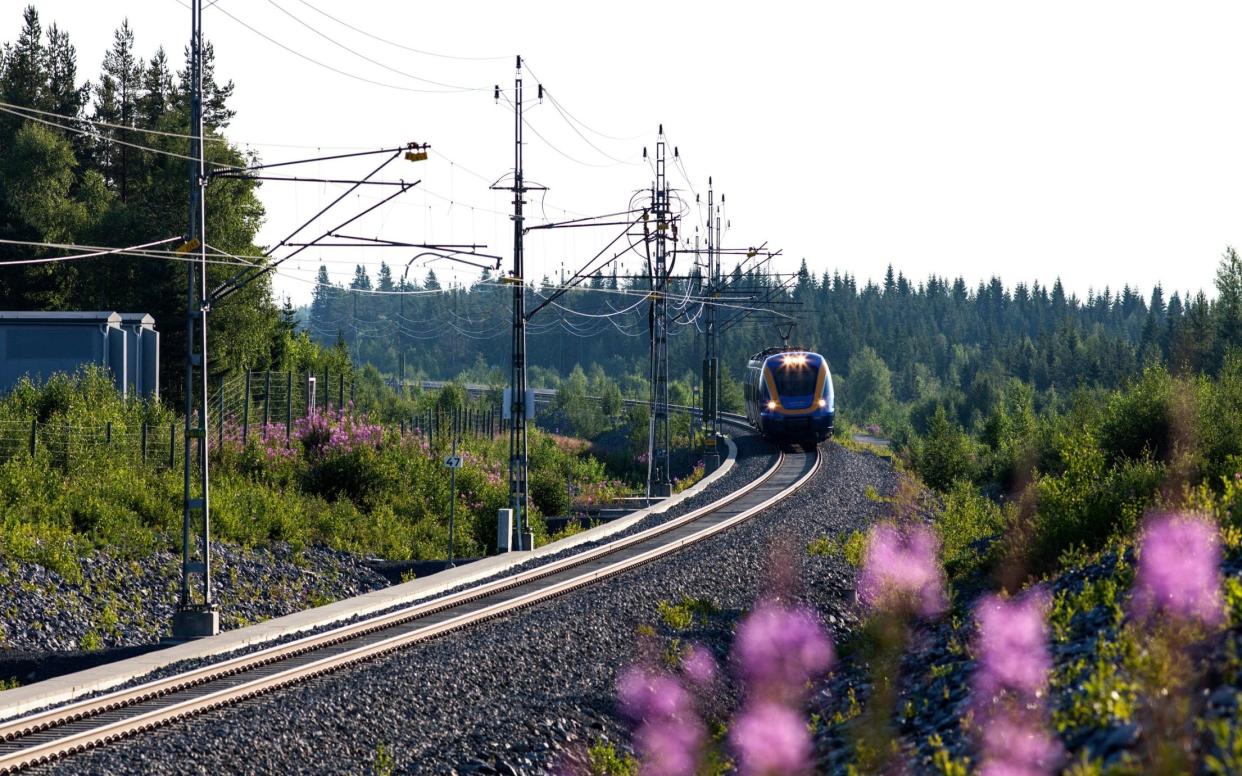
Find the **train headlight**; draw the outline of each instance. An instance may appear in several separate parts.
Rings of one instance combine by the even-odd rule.
[[[822,398],[821,397],[818,401],[818,406],[822,408],[826,407],[827,403],[826,399]]]
[[[775,401],[769,401],[767,404],[767,409],[770,410],[775,410],[777,406]]]

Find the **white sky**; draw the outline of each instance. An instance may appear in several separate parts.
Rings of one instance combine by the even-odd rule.
[[[491,84],[513,87],[513,54],[520,53],[570,112],[597,130],[629,141],[586,136],[613,157],[637,160],[662,121],[704,200],[708,174],[727,195],[730,245],[770,244],[784,249],[781,268],[792,271],[804,256],[814,271],[836,268],[879,280],[889,262],[917,281],[930,274],[1047,282],[1059,275],[1071,291],[1163,283],[1166,291],[1210,288],[1220,253],[1227,244],[1242,245],[1242,106],[1238,86],[1237,41],[1242,39],[1242,4],[1231,2],[885,2],[755,3],[407,2],[307,0],[346,22],[411,47],[498,61],[468,62],[417,55],[364,37],[316,13],[300,0],[222,0],[205,14],[205,34],[216,46],[218,74],[237,81],[231,137],[239,142],[374,148],[414,140],[432,143],[432,161],[393,163],[393,177],[422,178],[426,185],[353,227],[354,233],[407,241],[486,242],[509,262],[512,240],[507,198],[467,171],[495,180],[512,167],[512,113],[492,101]],[[651,184],[647,165],[615,165],[584,142],[547,102],[527,112],[528,120],[564,153],[598,167],[572,163],[528,132],[526,176],[548,186],[546,215],[623,211],[633,190]],[[43,21],[67,28],[78,50],[80,75],[94,79],[115,27],[128,15],[144,57],[162,44],[178,64],[188,36],[189,11],[176,0],[35,0]],[[613,237],[612,228],[537,233],[526,242],[531,276],[574,268]],[[281,50],[220,13],[222,9],[305,55],[368,79],[415,88],[425,85],[356,57],[300,26],[280,8],[393,70],[486,91],[428,95],[375,86],[338,75]],[[273,243],[328,200],[335,187],[271,182],[261,189],[269,217],[259,241]],[[347,279],[357,261],[379,266],[380,251],[308,253],[277,281],[277,291],[304,302],[319,256],[328,257],[334,279]],[[360,177],[375,163],[368,159],[303,167],[306,176]],[[0,16],[0,39],[16,37],[23,3],[9,0]],[[267,162],[316,154],[313,150],[255,145]],[[385,257],[401,268],[412,254],[406,249]],[[454,265],[437,263],[442,279]]]

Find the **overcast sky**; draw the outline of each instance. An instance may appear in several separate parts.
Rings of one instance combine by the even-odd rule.
[[[727,196],[728,244],[781,247],[780,268],[793,271],[803,257],[815,272],[836,269],[879,280],[889,262],[917,281],[929,274],[1049,282],[1058,277],[1082,297],[1092,288],[1163,284],[1166,291],[1209,288],[1224,246],[1242,244],[1242,115],[1237,48],[1242,36],[1242,4],[1234,2],[854,2],[784,3],[382,2],[378,0],[221,0],[205,13],[205,34],[215,44],[219,74],[236,82],[230,138],[249,144],[268,161],[418,140],[433,145],[428,163],[394,162],[391,177],[425,182],[352,229],[398,241],[485,242],[510,261],[509,197],[487,189],[513,166],[513,113],[493,101],[492,84],[512,90],[517,52],[568,112],[592,129],[573,129],[549,102],[537,106],[528,73],[528,120],[552,145],[528,132],[526,175],[551,189],[531,206],[538,218],[624,210],[633,192],[652,182],[641,148],[654,149],[659,122],[679,149],[689,181],[671,164],[672,184],[705,200],[708,175]],[[78,49],[80,74],[95,80],[113,30],[127,13],[144,57],[163,45],[178,63],[189,34],[189,10],[177,0],[36,0],[42,19],[67,29]],[[615,236],[606,228],[534,234],[526,243],[533,276],[574,268]],[[338,187],[269,182],[260,192],[269,216],[259,242],[271,244],[329,200]],[[305,303],[321,255],[336,279],[347,280],[357,262],[405,267],[410,251],[305,253],[276,283],[277,291]],[[308,165],[300,174],[336,177],[362,176],[373,161]],[[23,3],[9,0],[0,16],[0,38],[15,38]],[[368,38],[314,10],[401,45],[480,61],[428,56]],[[337,74],[266,41],[225,12],[300,54],[358,77]],[[409,90],[438,88],[410,77],[481,90],[428,94]],[[461,267],[457,279],[468,283],[478,272]],[[355,206],[389,192],[367,191]],[[443,278],[455,265],[432,264]],[[410,273],[425,276],[425,258]]]

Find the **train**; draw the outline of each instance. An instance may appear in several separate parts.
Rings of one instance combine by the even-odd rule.
[[[832,378],[826,359],[820,354],[798,348],[774,347],[753,355],[748,362],[744,389],[747,419],[765,437],[780,441],[822,441],[834,433],[835,401]]]

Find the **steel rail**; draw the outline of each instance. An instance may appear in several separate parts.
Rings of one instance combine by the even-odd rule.
[[[0,740],[8,744],[0,754],[0,773],[9,773],[118,740],[179,719],[249,698],[382,655],[424,640],[520,609],[623,572],[723,531],[784,499],[814,474],[821,462],[817,453],[809,453],[811,463],[791,466],[783,451],[775,464],[758,479],[714,503],[633,535],[534,569],[382,615],[127,689],[0,723]],[[581,566],[594,567],[519,595],[421,626],[414,622]],[[708,518],[758,490],[787,468],[803,468],[795,479],[761,501],[714,523]],[[700,520],[706,521],[704,527],[632,555],[601,565],[597,562]],[[417,627],[315,659],[311,653],[413,623]],[[89,719],[145,703],[155,708],[91,725]],[[228,678],[255,671],[256,678],[230,684]],[[212,691],[209,685],[217,681],[227,685]],[[187,698],[166,697],[189,690]],[[279,669],[280,662],[292,662],[289,668]],[[26,747],[22,739],[39,738]],[[73,728],[57,735],[57,728]]]

